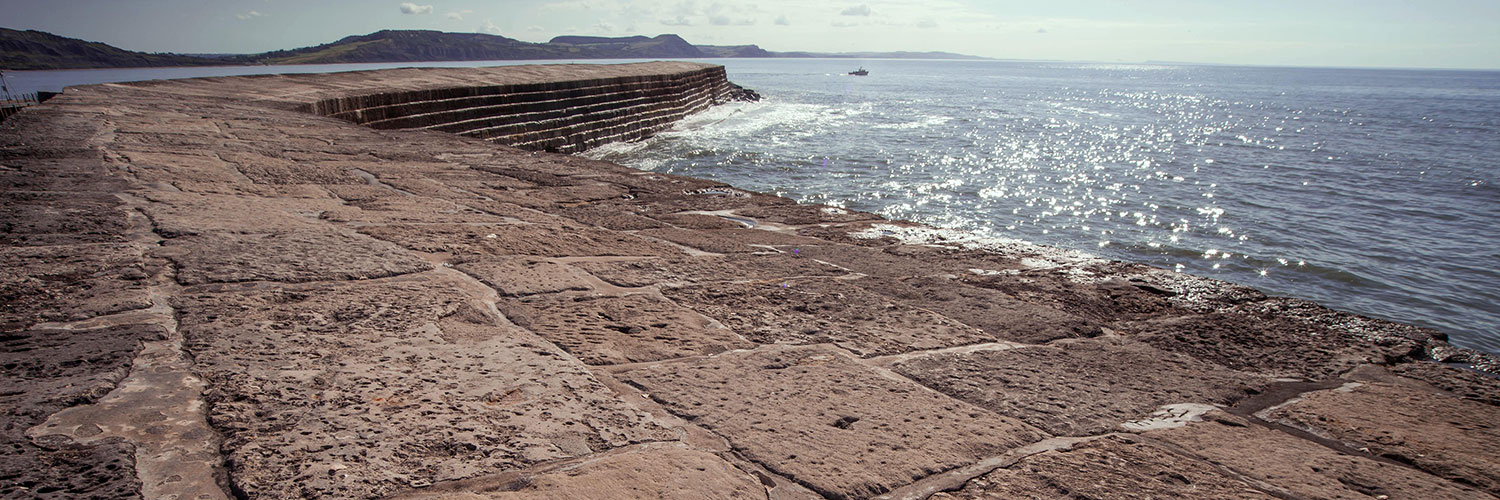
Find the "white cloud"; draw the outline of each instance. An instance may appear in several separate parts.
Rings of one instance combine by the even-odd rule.
[[[830,25],[837,28],[843,28],[854,27],[859,26],[859,23],[853,22],[833,21]]]
[[[252,19],[259,17],[265,17],[266,15],[257,11],[252,10],[246,13],[236,14],[235,17],[240,20],[244,21]]]
[[[679,15],[672,19],[666,19],[659,21],[661,25],[672,26],[694,26],[693,22],[683,15]]]
[[[848,16],[862,16],[867,17],[871,15],[871,9],[866,4],[861,4],[856,6],[852,6],[841,11],[841,15]]]
[[[782,26],[786,26],[790,25],[789,21],[785,15],[780,15],[775,19],[774,24]]]
[[[485,33],[494,35],[498,35],[502,34],[502,29],[491,21],[491,19],[485,19],[477,31],[481,33]]]
[[[1044,34],[1048,32],[1047,31],[1045,28],[1038,28],[1036,31],[1036,33],[1040,34]]]
[[[611,23],[601,20],[592,27],[596,32],[611,33],[616,32],[617,26]]]
[[[462,21],[463,19],[462,14],[458,12],[450,12],[446,14],[446,18],[450,20],[457,21]]]
[[[541,32],[546,31],[544,27],[537,25],[531,25],[524,29],[529,32]]]
[[[725,26],[731,24],[731,20],[727,16],[719,15],[709,16],[709,23],[716,26]]]
[[[926,19],[916,23],[916,27],[926,29],[935,28],[939,25],[934,21],[930,19]]]
[[[418,5],[410,2],[400,3],[400,11],[404,14],[412,14],[416,15],[423,14],[427,14],[433,12],[433,5]]]

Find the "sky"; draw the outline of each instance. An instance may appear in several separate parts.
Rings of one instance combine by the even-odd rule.
[[[1166,0],[854,0],[762,0],[740,1],[668,0],[179,0],[0,0],[0,27],[39,30],[138,51],[192,53],[251,53],[315,45],[384,29],[416,29],[488,33],[539,43],[559,35],[629,36],[674,33],[695,44],[724,45],[755,44],[770,51],[944,51],[995,58],[1114,62],[1166,61],[1248,65],[1500,69],[1500,0],[1250,0],[1228,1]]]

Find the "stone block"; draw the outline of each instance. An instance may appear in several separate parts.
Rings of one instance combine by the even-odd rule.
[[[1500,407],[1439,393],[1383,383],[1350,383],[1340,388],[1305,394],[1296,400],[1260,413],[1264,418],[1326,436],[1377,456],[1390,459],[1447,479],[1475,486],[1493,495],[1500,496],[1500,413]]]
[[[299,282],[370,279],[424,271],[433,268],[430,264],[397,245],[358,234],[341,233],[330,229],[321,231],[299,231],[269,234],[206,233],[169,239],[158,254],[170,258],[178,265],[177,281],[185,285],[255,281]]]
[[[1214,464],[1261,483],[1263,488],[1285,498],[1367,499],[1373,498],[1474,499],[1486,496],[1481,491],[1400,465],[1337,452],[1312,441],[1278,431],[1220,412],[1211,412],[1200,422],[1173,429],[1146,432],[1146,437],[1163,441]]]
[[[705,359],[661,364],[620,374],[621,379],[642,389],[676,415],[723,435],[740,454],[831,499],[864,498],[877,495],[931,474],[970,464],[1046,437],[1035,428],[936,393],[901,378],[884,376],[832,348],[775,348],[725,354]]]
[[[1229,405],[1264,388],[1270,381],[1174,353],[1164,352],[1137,342],[1115,339],[1092,339],[1042,346],[922,356],[896,363],[892,369],[933,389],[1003,415],[1015,417],[1055,435],[1083,436],[1110,432],[1122,423],[1145,418],[1162,405],[1185,403]]]
[[[359,231],[379,239],[393,242],[412,250],[430,253],[448,253],[462,260],[488,256],[524,255],[555,257],[580,256],[643,256],[678,255],[680,251],[667,245],[646,240],[631,234],[572,224],[541,225],[537,224],[499,224],[477,225],[455,224],[394,224],[390,225],[359,227]]]
[[[209,422],[220,432],[233,486],[253,498],[372,498],[443,481],[467,479],[643,442],[673,439],[675,434],[597,381],[585,365],[530,332],[501,323],[470,296],[473,284],[445,273],[343,284],[293,285],[227,292],[191,291],[176,299],[186,349],[206,384]]]
[[[784,343],[796,344],[833,343],[863,357],[896,354],[915,350],[932,349],[995,341],[994,336],[927,310],[910,307],[842,280],[828,279],[789,278],[752,281],[715,283],[661,290],[663,294],[725,324],[750,340],[763,344]]]
[[[620,297],[549,295],[507,301],[501,304],[502,312],[514,322],[555,343],[586,363],[594,365],[640,362],[719,353],[726,350],[754,347],[751,342],[689,309],[654,295],[633,294]]]
[[[1028,303],[996,290],[967,285],[958,280],[947,277],[893,278],[867,277],[855,282],[861,287],[888,297],[897,303],[931,311],[983,331],[999,340],[1026,343],[1041,343],[1068,338],[1094,337],[1102,333],[1099,324],[1082,317],[1044,305]]]
[[[1076,445],[1068,449],[1049,451],[1023,458],[1016,463],[970,480],[960,490],[937,493],[929,498],[936,500],[978,500],[1025,499],[1048,500],[1093,499],[1209,499],[1270,500],[1278,498],[1222,471],[1210,464],[1179,455],[1159,446],[1128,437],[1114,436]]]

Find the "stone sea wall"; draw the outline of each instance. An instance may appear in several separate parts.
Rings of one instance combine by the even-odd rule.
[[[401,91],[328,98],[309,104],[308,112],[344,119],[379,129],[431,129],[528,149],[574,153],[610,142],[638,140],[667,128],[684,116],[733,98],[735,87],[727,81],[723,66],[714,66],[674,73],[503,85],[489,85]]]
[[[372,120],[411,119],[375,111],[373,95],[433,96],[453,90],[700,74],[707,64],[667,63],[438,69],[200,79],[77,87],[0,124],[0,499],[713,499],[995,498],[1488,499],[1500,498],[1500,386],[1493,357],[1453,347],[1432,330],[1361,317],[1228,283],[1023,244],[986,241],[867,213],[796,202],[707,180],[638,170],[564,154],[525,150],[428,128],[375,128],[308,111],[317,103],[346,102]]]

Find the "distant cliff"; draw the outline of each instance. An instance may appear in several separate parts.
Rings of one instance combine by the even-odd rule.
[[[384,30],[364,35],[351,36],[323,45],[255,54],[211,57],[170,54],[150,54],[124,50],[101,43],[68,38],[37,31],[19,31],[0,28],[0,69],[45,69],[250,64],[311,64],[389,62],[580,59],[667,59],[801,57],[866,58],[979,58],[942,52],[849,53],[769,52],[755,45],[719,46],[695,45],[674,34],[622,37],[559,36],[545,43],[532,43],[495,35],[417,30]]]
[[[218,65],[226,64],[226,60],[173,54],[157,54],[129,51],[105,44],[63,37],[40,31],[22,31],[0,28],[0,68],[17,70],[173,66]]]

